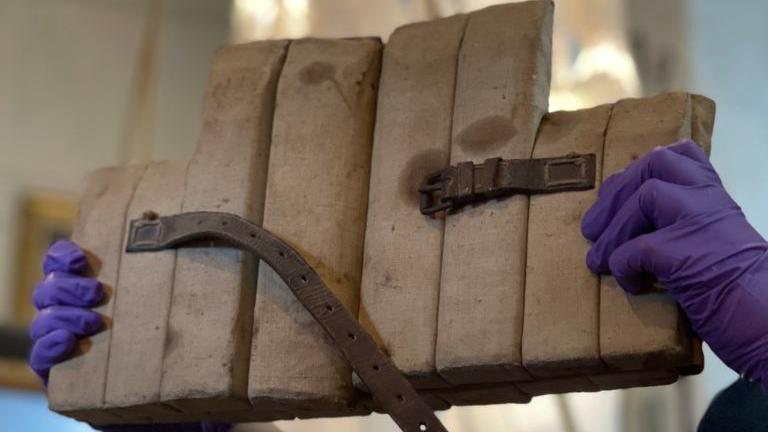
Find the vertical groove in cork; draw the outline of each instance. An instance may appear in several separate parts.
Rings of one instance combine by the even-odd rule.
[[[381,58],[381,43],[376,39],[360,39],[343,40],[310,39],[295,41],[291,44],[280,79],[274,121],[263,227],[296,247],[353,315],[358,312],[363,249],[377,89]],[[345,360],[327,338],[322,329],[269,266],[261,263],[259,270],[248,395],[256,409],[289,412],[299,417],[348,415],[355,412],[351,372]]]
[[[99,307],[93,309],[104,317],[105,328],[102,332],[80,341],[73,357],[51,368],[48,390],[49,407],[53,410],[81,420],[96,423],[100,422],[119,421],[120,417],[103,409],[110,346],[112,317],[117,287],[127,206],[144,171],[144,166],[133,166],[105,168],[93,172],[88,175],[71,239],[87,252],[91,275],[102,281],[105,291],[105,299]]]
[[[529,375],[522,366],[521,349],[528,200],[526,196],[518,195],[503,199],[487,202],[450,214],[445,222],[439,303],[436,361],[439,374],[451,384],[527,380]],[[549,87],[553,4],[547,0],[495,6],[470,14],[460,51],[454,104],[450,164],[466,161],[481,162],[488,157],[527,158],[531,155],[540,120],[547,110]]]
[[[440,20],[408,25],[397,29],[390,39],[384,51],[373,150],[361,293],[360,320],[396,365],[417,388],[443,387],[447,385],[437,373],[435,365],[435,349],[443,233],[443,220],[426,217],[420,213],[418,187],[425,177],[448,164],[451,138],[452,112],[459,45],[466,25],[466,16],[460,15]]]
[[[251,409],[247,397],[247,383],[256,283],[256,263],[252,256],[235,249],[217,247],[213,248],[185,248],[178,251],[161,385],[162,400],[185,412],[212,413]],[[196,152],[188,167],[182,211],[218,211],[236,214],[258,224],[262,222],[267,168],[277,81],[286,53],[287,41],[266,41],[227,47],[219,51],[213,62],[204,105],[201,134]]]

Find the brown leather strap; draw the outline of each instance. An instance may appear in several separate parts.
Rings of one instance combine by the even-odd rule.
[[[419,188],[421,200],[420,209],[422,214],[433,216],[438,212],[454,210],[468,204],[515,194],[539,194],[591,189],[595,187],[596,161],[595,154],[571,154],[561,157],[530,159],[513,159],[489,158],[481,164],[470,162],[460,162],[454,166],[450,166],[429,175]]]
[[[352,315],[345,308],[301,255],[287,244],[264,229],[236,215],[213,212],[193,212],[164,217],[148,214],[144,218],[131,221],[129,236],[126,248],[127,252],[156,251],[176,247],[191,241],[210,240],[220,240],[230,245],[252,252],[267,263],[284,281],[297,298],[323,328],[371,392],[380,405],[405,432],[446,431],[432,410],[419,396],[415,390]]]

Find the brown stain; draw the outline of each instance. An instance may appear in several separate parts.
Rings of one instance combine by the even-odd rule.
[[[241,73],[237,73],[218,80],[211,86],[209,97],[210,102],[215,109],[221,109],[246,103],[250,101],[251,93],[247,90],[253,88],[256,84],[255,77],[248,74]]]
[[[382,288],[383,287],[394,290],[402,290],[404,287],[397,283],[398,281],[387,271],[385,273],[383,281],[379,281]]]
[[[463,129],[457,136],[457,140],[460,147],[465,151],[469,153],[480,152],[484,152],[496,150],[505,145],[517,132],[510,118],[499,116],[489,116],[476,121]]]
[[[367,75],[367,71],[364,71],[360,73],[360,75],[359,79],[355,81],[355,85],[358,87],[360,87],[365,80]]]
[[[75,348],[71,354],[70,353],[70,358],[81,356],[88,353],[92,349],[92,344],[91,339],[86,337],[79,339],[77,344]]]
[[[342,87],[335,77],[336,69],[334,65],[327,62],[317,61],[303,67],[299,73],[299,79],[302,84],[315,86],[323,83],[327,81],[331,82],[349,111],[352,111],[352,105],[342,89]]]
[[[102,331],[108,330],[113,328],[114,322],[112,318],[112,317],[102,314],[100,314],[102,321]]]
[[[422,152],[412,157],[404,166],[399,175],[398,192],[399,197],[409,206],[418,207],[420,199],[418,189],[421,184],[428,175],[444,167],[447,163],[447,156],[444,151],[437,149],[431,149]]]
[[[333,80],[336,70],[334,66],[327,62],[317,61],[319,62],[314,62],[306,66],[301,69],[299,78],[301,82],[305,84],[316,85],[326,81]]]
[[[216,82],[211,89],[210,98],[214,106],[219,107],[223,106],[225,100],[227,95],[230,82],[228,78],[227,80]]]
[[[90,249],[82,248],[86,258],[87,265],[85,275],[93,277],[97,277],[100,273],[102,266],[102,262],[100,258],[94,253]]]

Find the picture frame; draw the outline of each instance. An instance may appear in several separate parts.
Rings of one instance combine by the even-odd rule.
[[[21,325],[29,325],[36,312],[31,302],[31,297],[35,286],[42,276],[42,260],[48,247],[57,240],[68,239],[71,234],[77,211],[77,201],[75,197],[49,191],[32,191],[23,196],[19,206],[18,231],[16,290],[14,297],[14,323]]]
[[[18,329],[26,329],[31,324],[36,312],[31,300],[35,286],[43,276],[42,267],[42,260],[49,246],[57,240],[70,238],[77,211],[77,198],[73,195],[47,190],[33,190],[23,194],[18,204],[17,219],[18,230],[15,267],[16,271],[14,288],[11,301],[13,305],[12,326]],[[29,369],[26,358],[0,356],[0,388],[9,388],[25,390],[43,390],[42,386],[38,377]]]

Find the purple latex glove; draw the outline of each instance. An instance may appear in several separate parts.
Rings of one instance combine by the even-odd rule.
[[[30,356],[30,367],[47,383],[49,370],[52,366],[68,357],[75,347],[77,338],[91,335],[101,330],[102,322],[100,315],[88,309],[98,304],[103,296],[102,285],[96,280],[82,275],[86,268],[86,260],[84,252],[74,243],[66,241],[57,241],[49,248],[43,263],[45,277],[37,286],[33,294],[33,303],[39,311],[31,324],[30,335],[34,343]]]
[[[99,331],[103,326],[101,316],[88,308],[98,305],[103,297],[103,286],[95,279],[83,275],[87,267],[86,256],[82,249],[72,242],[66,241],[57,241],[48,250],[43,263],[45,277],[37,286],[33,294],[33,304],[39,310],[30,328],[30,335],[34,342],[30,357],[30,367],[47,383],[49,372],[52,366],[68,357],[74,349],[78,338],[89,336]],[[210,422],[197,422],[180,424],[115,426],[100,428],[104,432],[228,432],[232,430],[232,424]]]
[[[600,189],[597,202],[587,212],[582,222],[582,231],[585,237],[594,242],[587,256],[587,264],[592,271],[603,274],[611,273],[627,292],[636,293],[649,284],[653,277],[657,278],[675,298],[687,315],[695,331],[728,366],[750,379],[759,379],[768,388],[768,244],[747,221],[740,208],[723,188],[720,179],[703,151],[691,140],[684,140],[670,146],[656,149],[631,164],[623,171],[607,178]]]

